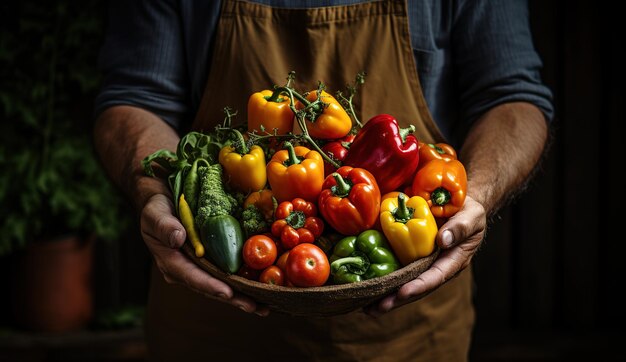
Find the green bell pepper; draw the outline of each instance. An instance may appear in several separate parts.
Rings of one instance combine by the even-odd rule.
[[[399,268],[399,262],[391,250],[383,234],[376,230],[372,229],[363,231],[357,236],[349,236],[342,239],[334,246],[333,253],[328,260],[331,262],[331,273],[335,284],[342,284],[356,282],[382,276],[391,273]]]

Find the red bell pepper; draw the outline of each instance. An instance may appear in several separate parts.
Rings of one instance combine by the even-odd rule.
[[[325,144],[322,149],[327,155],[340,164],[345,158],[348,152],[348,150],[355,137],[355,134],[349,134],[344,137],[340,139],[331,141]],[[336,168],[328,162],[324,160],[324,165],[325,177],[336,171]]]
[[[338,232],[345,235],[357,235],[361,232],[372,228],[378,220],[381,200],[381,194],[374,177],[368,170],[347,166],[342,166],[334,173],[326,177],[318,201],[318,206],[324,220]]]
[[[382,194],[396,190],[401,186],[411,182],[419,162],[419,148],[417,139],[412,133],[416,130],[412,124],[409,128],[401,129],[393,116],[386,114],[381,114],[371,118],[357,134],[344,160],[344,165],[366,169],[374,175]]]

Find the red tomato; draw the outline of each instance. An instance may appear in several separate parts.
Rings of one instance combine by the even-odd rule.
[[[254,235],[246,240],[243,246],[242,255],[244,263],[253,269],[260,270],[264,269],[273,264],[277,257],[277,247],[273,239],[265,235]]]
[[[289,251],[286,251],[280,255],[274,264],[284,271],[286,271],[286,263],[289,253]]]
[[[325,284],[330,274],[330,267],[328,259],[322,249],[311,243],[302,243],[294,247],[289,253],[286,264],[286,271],[287,279],[294,285],[298,287],[310,287],[321,286]]]
[[[285,283],[285,275],[284,271],[275,265],[271,265],[262,271],[259,277],[259,281],[263,283],[283,286]]]

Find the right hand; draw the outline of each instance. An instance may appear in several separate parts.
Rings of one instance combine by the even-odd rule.
[[[180,250],[186,239],[186,232],[179,220],[174,214],[174,207],[170,197],[164,194],[155,194],[148,198],[141,211],[140,218],[141,235],[151,253],[153,254],[156,265],[168,283],[180,284],[207,297],[228,303],[246,312],[253,313],[264,316],[270,312],[266,307],[261,307],[253,300],[246,296],[235,292],[225,283],[213,277],[194,263]]]

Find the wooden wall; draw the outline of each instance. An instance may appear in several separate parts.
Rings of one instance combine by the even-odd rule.
[[[536,47],[544,62],[543,78],[554,92],[556,113],[550,150],[538,174],[524,195],[500,213],[500,219],[493,224],[482,248],[475,259],[477,324],[472,355],[474,360],[562,360],[585,356],[607,360],[626,359],[621,345],[626,335],[623,325],[626,321],[622,288],[626,285],[623,259],[626,254],[625,238],[621,233],[625,214],[622,210],[625,201],[623,180],[618,174],[625,168],[623,144],[626,99],[625,40],[616,3],[600,1],[530,0],[531,22]]]

